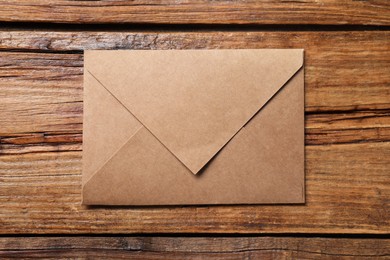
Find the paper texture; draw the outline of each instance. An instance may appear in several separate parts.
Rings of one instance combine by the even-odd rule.
[[[158,205],[300,203],[304,203],[304,93],[303,50],[260,49],[256,50],[187,50],[131,51],[86,51],[84,71],[84,122],[83,145],[83,203],[106,205]]]

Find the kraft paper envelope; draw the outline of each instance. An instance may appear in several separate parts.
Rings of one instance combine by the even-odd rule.
[[[303,49],[268,49],[242,50],[145,50],[85,51],[84,75],[83,184],[83,204],[92,205],[170,205],[217,204],[304,203],[304,90]]]

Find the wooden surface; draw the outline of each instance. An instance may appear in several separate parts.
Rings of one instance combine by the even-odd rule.
[[[8,21],[28,22],[32,21],[64,23],[130,23],[195,24],[325,24],[354,24],[377,25],[390,25],[390,4],[388,0],[361,0],[357,1],[349,0],[239,0],[232,1],[226,0],[221,1],[205,0],[181,1],[173,0],[163,1],[141,0],[134,1],[118,0],[85,1],[75,0],[0,0],[0,20]]]
[[[133,257],[144,259],[177,258],[265,259],[370,258],[389,258],[390,204],[390,2],[386,0],[356,1],[341,0],[257,1],[87,1],[55,0],[19,1],[0,0],[0,236],[0,257],[14,258],[42,257],[63,258]],[[306,203],[301,205],[261,205],[157,207],[81,207],[82,126],[83,106],[82,94],[83,49],[202,49],[207,48],[305,48]],[[195,232],[198,237],[182,237]],[[209,236],[219,232],[222,236]]]
[[[104,259],[109,258],[156,259],[288,259],[388,259],[390,255],[390,246],[389,239],[337,238],[325,238],[313,237],[309,238],[295,237],[211,237],[207,238],[201,237],[127,237],[48,237],[38,238],[34,237],[6,238],[0,238],[0,257],[15,258],[35,257],[48,258],[72,258]]]
[[[2,51],[1,76],[2,101],[0,105],[1,116],[0,199],[2,206],[2,221],[0,232],[8,234],[27,233],[154,233],[206,232],[253,233],[386,233],[390,231],[389,205],[390,191],[390,48],[388,31],[344,32],[221,32],[181,33],[176,32],[152,33],[122,32],[109,33],[101,32],[61,32],[1,31],[1,47]],[[143,49],[194,48],[244,48],[305,48],[306,120],[306,205],[239,206],[135,208],[131,207],[109,208],[87,208],[81,206],[82,95],[83,49],[105,49],[120,48]]]

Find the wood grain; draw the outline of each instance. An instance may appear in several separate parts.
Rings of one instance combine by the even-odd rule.
[[[385,234],[390,232],[390,215],[388,207],[390,198],[390,144],[389,140],[390,116],[390,60],[389,31],[257,32],[127,32],[57,31],[50,32],[36,31],[4,31],[0,32],[0,139],[0,234],[50,234],[142,233],[211,233],[366,233]],[[305,48],[306,116],[306,187],[307,201],[305,205],[182,207],[81,207],[82,105],[82,70],[84,49],[185,49],[190,48]]]
[[[20,123],[26,127],[22,132],[8,133],[1,133],[0,138],[0,153],[3,155],[13,155],[30,153],[45,152],[82,151],[82,106],[82,102],[70,102],[57,110],[58,114],[53,115],[48,113],[39,114],[39,117],[30,114],[29,120],[37,122],[40,120],[47,123],[54,121],[53,125],[45,124],[45,129],[32,131],[28,128],[39,126],[26,121],[26,124]],[[336,113],[310,114],[306,115],[305,140],[305,145],[350,144],[368,142],[386,142],[390,141],[390,110],[373,111],[364,111]],[[66,120],[70,121],[69,117],[63,118],[59,115],[65,114],[68,109],[72,111],[76,111],[72,118],[75,122],[66,125]],[[13,111],[15,117],[19,117],[19,121],[26,120],[18,113]],[[1,120],[5,127],[12,123],[4,120]],[[59,129],[63,124],[69,128]]]
[[[309,238],[301,237],[174,237],[28,237],[12,238],[2,237],[0,241],[0,257],[15,258],[33,257],[63,259],[75,258],[79,259],[104,258],[161,259],[336,259],[366,259],[370,258],[379,259],[387,259],[390,255],[390,239],[326,238],[313,237]]]
[[[145,33],[123,32],[114,33],[94,32],[14,32],[4,31],[0,32],[2,56],[0,63],[1,92],[0,115],[3,154],[23,153],[27,152],[80,150],[82,122],[82,74],[83,58],[81,53],[83,49],[136,49],[239,48],[245,46],[249,48],[305,48],[306,97],[306,144],[330,144],[375,141],[388,141],[390,133],[390,48],[386,41],[390,38],[390,32],[264,32],[228,33],[214,32],[192,33]]]
[[[72,102],[81,101],[82,89],[81,83],[83,62],[81,53],[85,49],[159,49],[244,48],[305,48],[306,111],[311,113],[325,111],[348,111],[382,109],[390,109],[390,47],[389,43],[390,31],[368,31],[284,32],[190,32],[186,33],[172,32],[74,32],[0,31],[0,51],[15,51],[24,53],[2,53],[1,66],[2,86],[8,102],[12,102],[13,91],[18,88],[22,99],[29,98],[29,102],[45,102],[51,94],[60,96],[56,100],[63,102]],[[11,114],[7,114],[8,120],[18,120]],[[21,105],[15,101],[12,105]],[[15,133],[15,127],[10,130]]]
[[[386,0],[355,1],[345,0],[308,0],[280,1],[276,0],[258,1],[253,0],[223,1],[200,0],[186,1],[160,1],[140,0],[136,1],[114,0],[89,1],[69,0],[39,0],[35,1],[23,0],[14,1],[10,0],[0,0],[0,21],[72,23],[128,23],[183,24],[326,24],[390,25],[390,3]]]

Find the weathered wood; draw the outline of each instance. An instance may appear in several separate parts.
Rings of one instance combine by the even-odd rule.
[[[0,51],[59,52],[57,53],[2,53],[1,66],[1,85],[4,90],[0,95],[8,95],[7,101],[8,106],[18,106],[14,109],[10,108],[6,111],[22,109],[20,102],[11,102],[16,89],[23,99],[29,98],[30,108],[39,109],[35,113],[43,113],[48,110],[40,105],[55,95],[59,96],[53,100],[60,102],[69,102],[82,101],[82,50],[87,49],[169,49],[212,48],[305,48],[306,112],[326,111],[390,109],[390,47],[389,43],[390,31],[308,32],[191,32],[187,33],[165,32],[156,33],[118,32],[60,32],[0,31]],[[7,114],[7,120],[19,120],[11,115]],[[21,132],[12,127],[11,132]],[[65,127],[69,129],[70,120]],[[78,113],[83,105],[79,104]],[[78,52],[71,55],[67,52]],[[67,104],[56,104],[61,107]],[[67,113],[70,117],[71,110]]]
[[[374,110],[372,111],[361,111],[346,113],[333,113],[311,114],[306,115],[305,120],[305,141],[306,145],[319,145],[345,143],[368,142],[377,142],[390,141],[390,110]]]
[[[345,144],[318,146],[307,146],[306,151],[306,205],[217,206],[169,207],[94,207],[90,208],[81,206],[81,152],[61,152],[31,153],[19,155],[5,155],[0,157],[0,233],[6,234],[17,233],[132,233],[146,232],[171,233],[189,232],[268,233],[390,233],[390,223],[389,201],[390,195],[390,142],[379,143]]]
[[[0,237],[0,257],[21,258],[29,257],[60,258],[111,258],[164,259],[266,259],[364,259],[370,258],[387,259],[390,255],[390,239],[327,238],[313,237],[309,238],[301,237],[211,237],[207,238],[199,237],[127,237],[21,237],[17,238],[9,237]]]
[[[86,1],[62,0],[39,0],[35,1],[23,0],[0,0],[0,21],[37,22],[76,23],[149,23],[176,24],[327,24],[357,24],[390,25],[389,4],[387,0],[356,1],[344,0],[306,0],[284,1],[273,0],[263,1],[250,0],[226,1],[197,0],[184,2],[172,0],[161,2],[146,0],[131,1],[117,0]]]
[[[381,142],[390,141],[390,111],[373,110],[375,111],[363,111],[343,113],[317,114],[307,114],[305,121],[306,121],[305,140],[306,145],[322,145],[346,143],[373,142]],[[81,112],[72,119],[77,120],[67,127],[71,127],[74,123],[74,128],[67,131],[65,127],[62,129],[56,129],[63,124],[66,125],[67,118],[63,118],[59,115],[67,113],[59,106],[58,111],[58,115],[43,114],[41,119],[47,122],[57,121],[61,124],[46,125],[45,129],[38,132],[29,132],[32,125],[28,122],[22,125],[27,127],[24,133],[0,133],[0,154],[5,155],[44,152],[82,151],[82,132],[81,128],[82,120]],[[70,102],[67,106],[63,106],[64,110],[68,109],[69,105],[74,105],[73,111],[81,111],[81,102]],[[5,126],[10,124],[0,120]],[[53,104],[48,104],[49,109]],[[15,114],[15,116],[20,116],[20,113]],[[29,120],[35,120],[35,118],[29,118]],[[22,115],[19,119],[23,119]]]

